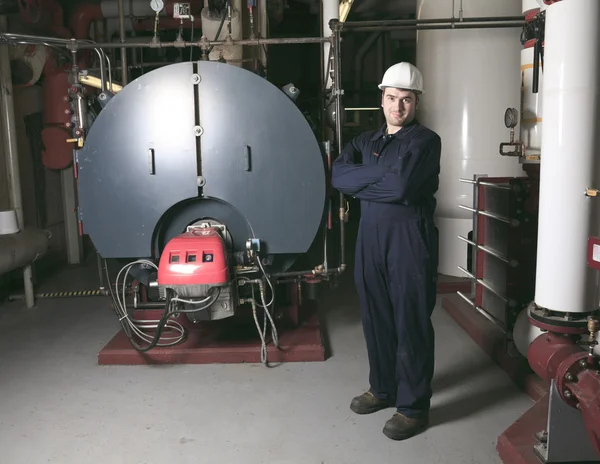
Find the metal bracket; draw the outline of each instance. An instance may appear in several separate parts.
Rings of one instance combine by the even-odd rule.
[[[591,443],[580,412],[565,403],[557,392],[555,381],[552,380],[550,388],[548,420],[547,425],[547,430],[536,434],[539,443],[533,446],[537,456],[546,464],[559,463],[600,463],[600,458]]]

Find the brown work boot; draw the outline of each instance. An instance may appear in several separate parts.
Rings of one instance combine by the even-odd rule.
[[[396,412],[387,422],[382,432],[389,438],[395,440],[404,440],[420,433],[426,429],[428,425],[428,416],[426,413],[423,417],[415,418],[409,418],[398,412]]]
[[[377,399],[369,390],[363,394],[354,398],[351,403],[350,408],[352,411],[358,414],[370,414],[389,407],[392,406],[385,400]]]

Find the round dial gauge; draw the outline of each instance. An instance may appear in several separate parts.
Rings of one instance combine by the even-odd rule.
[[[518,120],[518,113],[516,109],[512,108],[508,108],[505,113],[505,124],[507,128],[512,128],[516,127]]]
[[[158,13],[159,12],[163,9],[164,5],[163,0],[151,0],[150,3],[152,10]]]

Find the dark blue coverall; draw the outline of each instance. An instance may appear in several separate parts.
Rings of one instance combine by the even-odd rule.
[[[343,193],[361,200],[361,215],[356,250],[355,279],[360,299],[363,326],[370,367],[370,391],[377,397],[396,405],[397,411],[408,417],[418,417],[429,410],[432,393],[431,388],[434,366],[434,332],[431,320],[436,298],[438,255],[438,231],[433,222],[440,167],[441,139],[436,133],[414,120],[393,135],[385,135],[385,126],[377,130],[363,133],[350,142],[335,161],[332,168],[332,186]]]

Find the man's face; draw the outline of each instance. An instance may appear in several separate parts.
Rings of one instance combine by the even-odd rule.
[[[403,90],[392,88],[385,88],[382,97],[382,106],[387,123],[391,126],[400,127],[410,123],[414,119],[418,102],[418,97],[411,91]]]

